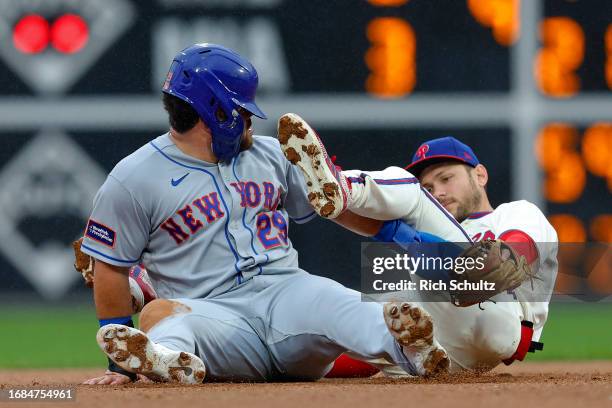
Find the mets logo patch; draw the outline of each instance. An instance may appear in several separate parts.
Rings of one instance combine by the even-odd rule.
[[[87,225],[85,235],[90,238],[112,248],[114,247],[115,243],[116,234],[114,230],[95,221],[90,219]]]

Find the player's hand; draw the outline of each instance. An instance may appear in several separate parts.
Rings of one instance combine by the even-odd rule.
[[[86,385],[120,385],[127,384],[131,382],[130,378],[122,374],[113,372],[107,370],[103,376],[98,377],[87,380],[82,383]],[[138,373],[138,382],[146,382],[150,383],[152,381],[146,377]]]

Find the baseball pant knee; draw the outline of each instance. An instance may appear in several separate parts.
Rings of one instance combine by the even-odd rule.
[[[194,353],[203,360],[207,370],[206,381],[266,381],[277,377],[277,373],[267,348],[245,319],[235,315],[228,309],[201,299],[180,299],[179,303],[191,310],[186,313],[173,314],[164,318],[151,328],[148,335],[151,340],[170,349]]]
[[[508,316],[497,314],[482,313],[476,320],[474,338],[476,347],[484,353],[498,357],[500,361],[511,357],[517,349],[521,336],[521,325],[519,319],[513,316]]]
[[[139,324],[142,331],[147,332],[162,320],[170,316],[183,313],[187,313],[191,310],[189,307],[177,301],[165,299],[155,299],[146,305],[141,312],[139,318]]]

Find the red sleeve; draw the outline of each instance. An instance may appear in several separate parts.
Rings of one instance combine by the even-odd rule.
[[[362,378],[369,377],[379,372],[379,370],[371,365],[365,362],[351,358],[345,354],[343,354],[337,358],[332,369],[328,373],[325,377],[328,378]]]
[[[532,238],[525,232],[518,230],[507,230],[498,237],[500,239],[508,244],[515,250],[517,254],[525,256],[525,258],[528,264],[532,264],[539,256],[538,250]]]

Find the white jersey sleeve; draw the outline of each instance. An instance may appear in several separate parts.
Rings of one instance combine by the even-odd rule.
[[[552,259],[556,260],[557,244],[558,240],[556,232],[545,216],[536,205],[524,200],[501,204],[494,212],[495,217],[494,232],[498,238],[502,238],[509,233],[517,230],[526,233],[534,242],[538,251],[538,260],[536,265],[539,274],[549,273],[551,269],[554,269],[556,277],[556,265],[545,265]],[[542,268],[547,268],[549,272],[542,270]]]
[[[496,218],[495,231],[497,237],[501,236],[505,233],[514,230],[519,230],[524,232],[530,236],[535,243],[546,242],[557,242],[557,233],[537,206],[525,200],[521,200],[508,203],[502,204],[496,208],[495,213]]]
[[[404,169],[397,167],[389,167],[381,171],[369,171],[353,170],[343,171],[343,173],[351,183],[351,191],[348,209],[357,214],[366,217],[385,221],[389,220],[400,219],[422,232],[434,234],[447,241],[454,242],[469,242],[470,238],[460,225],[420,184],[418,179]]]
[[[139,263],[143,250],[147,246],[150,228],[150,221],[142,207],[134,198],[130,192],[111,173],[97,193],[94,199],[93,210],[86,226],[82,248],[83,252],[101,261],[118,266],[128,267]]]
[[[518,230],[527,234],[533,241],[538,251],[537,261],[531,266],[536,278],[531,282],[525,282],[515,291],[522,300],[523,304],[528,306],[529,312],[525,317],[534,323],[534,340],[539,340],[548,312],[548,304],[556,281],[558,266],[557,256],[558,246],[558,240],[556,232],[547,219],[537,206],[524,200],[499,205],[495,211],[494,227],[496,236],[503,239],[504,235],[514,230]]]

